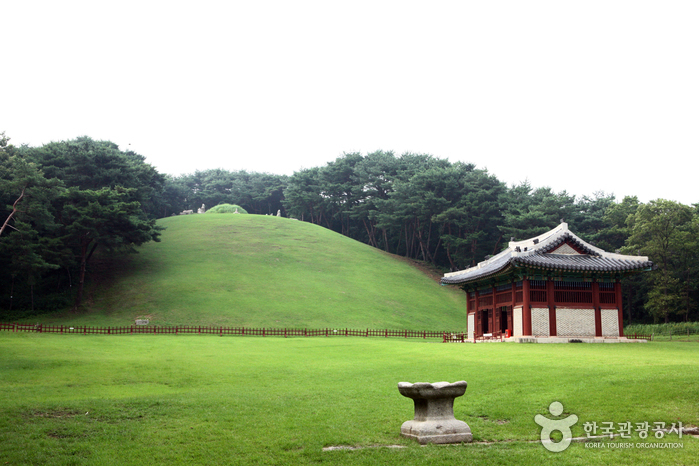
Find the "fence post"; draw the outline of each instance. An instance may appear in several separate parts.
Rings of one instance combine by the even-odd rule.
[[[284,337],[287,338],[287,328],[285,328],[284,331]]]

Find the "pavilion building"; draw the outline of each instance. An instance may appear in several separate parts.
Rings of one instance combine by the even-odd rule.
[[[566,223],[561,223],[558,227],[534,238],[522,241],[512,241],[504,251],[472,268],[447,274],[440,280],[443,284],[460,286],[467,294],[468,338],[509,336],[513,337],[564,338],[623,338],[623,318],[620,279],[627,275],[651,270],[654,264],[645,257],[609,253],[586,242],[570,232]]]

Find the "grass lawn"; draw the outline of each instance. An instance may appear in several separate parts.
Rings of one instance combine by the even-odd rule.
[[[316,225],[279,217],[252,215],[211,215],[176,216],[159,220],[158,224],[164,227],[162,242],[146,244],[139,248],[139,253],[93,265],[95,282],[87,292],[85,312],[38,316],[24,321],[70,325],[117,326],[131,325],[137,317],[148,317],[152,325],[181,325],[310,328],[400,329],[446,331],[466,331],[466,294],[456,287],[443,287],[405,260]]]
[[[699,343],[599,344],[445,344],[426,341],[372,338],[251,338],[186,335],[90,336],[0,332],[0,464],[559,464],[697,464],[699,441],[691,436],[641,439],[635,433],[628,442],[681,442],[683,449],[593,449],[574,443],[563,453],[549,453],[537,441],[541,429],[533,422],[536,413],[551,417],[547,409],[552,400],[563,403],[564,417],[575,413],[579,418],[572,434],[584,437],[583,422],[683,422],[685,426],[698,425]],[[455,402],[455,415],[471,426],[476,444],[422,447],[399,436],[401,422],[413,418],[413,401],[398,394],[397,382],[434,381],[468,381],[466,395]],[[323,451],[323,447],[338,445],[372,447],[356,450]],[[401,444],[402,449],[382,448]]]

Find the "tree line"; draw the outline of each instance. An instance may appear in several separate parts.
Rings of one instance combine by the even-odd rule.
[[[102,249],[108,252],[133,252],[135,246],[159,240],[160,229],[148,211],[156,206],[166,178],[145,162],[145,157],[130,151],[121,151],[115,143],[82,137],[71,141],[55,142],[39,147],[12,147],[3,132],[0,136],[0,197],[2,208],[0,234],[0,261],[3,265],[0,275],[1,309],[8,315],[16,315],[18,310],[53,309],[67,307],[71,301],[75,310],[81,306],[88,267],[96,251]]]
[[[6,313],[21,309],[66,307],[69,299],[75,309],[81,305],[86,271],[95,250],[128,251],[150,240],[159,241],[160,232],[154,220],[204,205],[208,208],[223,203],[238,204],[251,214],[277,214],[313,223],[385,251],[429,263],[446,271],[467,268],[502,250],[508,242],[538,235],[565,221],[583,239],[605,250],[650,256],[658,268],[655,272],[625,279],[625,306],[628,321],[698,319],[696,306],[699,290],[697,259],[698,207],[660,199],[643,204],[634,196],[617,201],[612,194],[600,193],[579,197],[545,187],[535,188],[525,182],[509,187],[492,174],[469,163],[454,163],[425,154],[377,152],[367,154],[347,153],[324,166],[299,170],[290,176],[212,169],[179,176],[161,175],[138,154],[120,150],[114,143],[84,137],[37,147],[12,147],[2,132],[0,155],[2,161],[0,259],[6,265],[0,273],[0,308]]]

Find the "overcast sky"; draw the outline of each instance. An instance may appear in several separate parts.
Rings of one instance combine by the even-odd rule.
[[[477,164],[510,185],[525,181],[582,196],[601,190],[618,196],[637,195],[643,202],[660,197],[687,203],[699,202],[697,183],[699,160],[699,1],[429,1],[170,1],[0,1],[0,6],[1,71],[0,126],[14,144],[36,145],[83,136],[109,140],[141,154],[162,173],[179,174],[212,168],[290,174],[303,168],[322,166],[347,152],[393,151],[398,155],[406,151]]]

